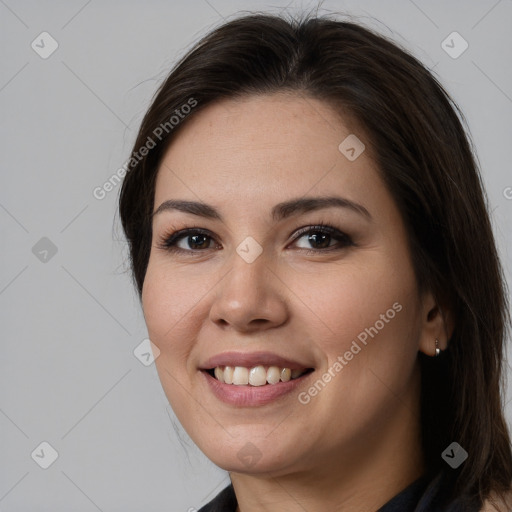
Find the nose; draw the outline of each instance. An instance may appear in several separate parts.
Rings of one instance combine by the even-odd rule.
[[[262,253],[255,261],[249,263],[235,252],[232,257],[231,268],[217,286],[215,290],[215,298],[210,310],[210,320],[223,329],[229,328],[241,332],[250,332],[269,329],[284,324],[288,317],[288,308],[286,300],[286,287],[277,275],[276,265],[271,265]]]

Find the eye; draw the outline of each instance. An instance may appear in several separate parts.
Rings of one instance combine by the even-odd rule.
[[[206,230],[195,228],[189,228],[164,235],[160,241],[158,247],[165,250],[173,252],[198,252],[205,249],[211,249],[210,244],[213,239]]]
[[[314,253],[325,252],[334,250],[338,250],[354,244],[350,237],[336,228],[323,224],[314,226],[310,226],[303,228],[296,233],[295,242],[305,239],[307,244],[310,244],[310,247],[298,247],[301,249],[305,250],[307,254]],[[337,243],[331,244],[332,241],[337,241]],[[309,248],[313,245],[313,250]]]
[[[355,245],[349,236],[332,226],[323,224],[313,226],[309,226],[302,228],[295,233],[294,244],[302,239],[306,239],[306,243],[311,245],[308,247],[299,247],[300,250],[310,254],[316,254],[339,250],[349,246]],[[192,255],[214,248],[211,244],[214,240],[209,231],[199,228],[188,228],[168,233],[162,236],[157,245],[158,248],[170,252],[178,252]]]

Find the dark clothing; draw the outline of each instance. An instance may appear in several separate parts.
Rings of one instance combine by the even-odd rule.
[[[444,497],[448,490],[446,483],[445,472],[443,471],[434,478],[430,478],[426,476],[421,477],[404,489],[375,512],[478,512],[481,507],[479,503],[471,503],[463,499],[459,499],[446,505],[440,505]],[[237,507],[237,502],[233,487],[234,486],[230,485],[223,490],[211,501],[200,509],[198,512],[235,512]]]

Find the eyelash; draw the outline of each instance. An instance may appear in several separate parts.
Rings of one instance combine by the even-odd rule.
[[[309,255],[329,252],[337,250],[341,250],[347,247],[355,245],[351,238],[346,234],[331,225],[321,222],[318,224],[301,228],[294,233],[295,235],[293,242],[300,240],[305,234],[320,233],[330,235],[339,242],[337,245],[323,249],[308,249],[300,248],[299,250]],[[209,231],[198,227],[191,227],[181,230],[168,232],[161,237],[157,245],[158,248],[172,253],[187,253],[190,255],[195,255],[210,249],[183,249],[176,246],[177,242],[184,238],[194,235],[204,235],[214,240]]]

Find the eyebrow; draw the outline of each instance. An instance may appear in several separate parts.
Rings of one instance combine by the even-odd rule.
[[[372,220],[372,216],[365,207],[348,199],[336,196],[302,197],[277,204],[272,208],[271,215],[272,219],[277,222],[295,215],[298,215],[326,208],[335,207],[349,209],[363,216],[368,220]],[[165,211],[176,210],[202,217],[217,220],[224,221],[222,215],[213,207],[207,204],[195,201],[181,200],[167,200],[160,205],[152,215],[153,217]]]

